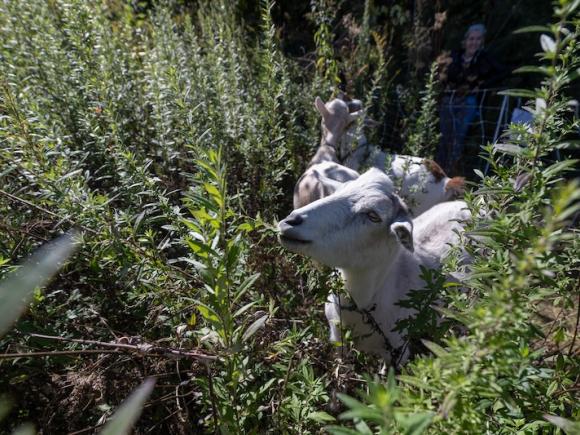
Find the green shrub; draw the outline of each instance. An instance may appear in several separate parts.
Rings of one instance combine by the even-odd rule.
[[[567,317],[578,311],[578,230],[568,225],[579,209],[579,187],[577,181],[566,181],[562,176],[578,162],[573,160],[549,161],[552,150],[566,146],[568,133],[578,128],[578,121],[568,117],[569,102],[564,90],[577,75],[580,58],[578,51],[578,2],[562,2],[556,9],[557,24],[522,30],[541,32],[543,67],[521,67],[519,72],[540,72],[544,77],[540,87],[533,91],[513,90],[505,93],[533,99],[529,108],[535,117],[530,129],[514,125],[503,135],[504,143],[484,147],[494,175],[485,176],[480,173],[480,185],[466,198],[475,219],[464,235],[464,246],[473,258],[468,276],[460,288],[453,286],[440,289],[445,296],[443,307],[438,309],[445,317],[461,324],[465,332],[449,331],[440,344],[424,342],[433,355],[416,359],[404,368],[397,386],[392,375],[386,385],[372,380],[362,403],[346,396],[342,398],[349,409],[341,418],[354,421],[356,430],[333,428],[332,433],[370,433],[379,429],[386,433],[541,433],[551,427],[547,420],[566,426],[565,420],[550,419],[550,414],[578,421],[577,393],[574,386],[579,372],[576,336],[577,322]],[[561,312],[554,320],[550,318],[551,309]],[[457,263],[452,260],[447,267],[456,271]]]
[[[567,225],[577,194],[574,185],[560,183],[561,174],[572,162],[550,165],[544,157],[567,141],[576,124],[570,123],[562,90],[577,74],[577,17],[572,1],[557,6],[570,34],[556,25],[543,29],[553,40],[544,39],[546,67],[530,70],[547,75],[538,91],[518,91],[525,97],[541,97],[534,133],[513,125],[509,146],[487,148],[494,175],[483,178],[468,201],[473,210],[484,209],[495,218],[487,227],[476,221],[465,243],[475,260],[465,293],[443,284],[447,323],[437,323],[430,306],[442,284],[439,275],[430,272],[430,300],[415,298],[407,302],[421,311],[405,325],[415,340],[439,328],[424,345],[436,355],[416,358],[398,379],[391,374],[386,385],[362,378],[361,373],[375,371],[376,361],[350,350],[347,333],[341,358],[335,360],[323,314],[323,301],[341,283],[333,272],[316,270],[310,263],[280,250],[272,223],[291,209],[291,188],[320,141],[319,118],[312,106],[316,94],[328,100],[340,85],[364,102],[372,118],[386,120],[391,84],[401,70],[393,51],[396,35],[410,21],[400,1],[390,9],[368,0],[351,16],[346,51],[338,43],[346,3],[318,0],[310,3],[313,53],[294,60],[280,51],[282,29],[273,24],[278,5],[268,0],[255,4],[228,1],[88,2],[80,0],[7,0],[0,5],[0,277],[4,277],[39,246],[74,227],[83,243],[65,268],[43,292],[35,292],[29,310],[0,341],[1,350],[19,355],[1,360],[0,390],[9,394],[15,407],[0,424],[6,432],[29,420],[47,432],[68,432],[101,427],[146,375],[158,380],[137,424],[137,432],[320,433],[337,412],[333,398],[337,391],[354,394],[354,386],[368,385],[371,405],[345,398],[357,431],[372,428],[411,433],[427,428],[434,432],[531,431],[546,424],[542,412],[576,420],[573,383],[578,370],[570,318],[577,292],[578,239]],[[410,150],[431,150],[437,139],[433,71],[428,81],[420,117],[404,121],[412,127],[406,143]],[[202,352],[211,358],[170,357],[120,349],[96,356],[85,352],[121,343],[136,343],[136,347]],[[550,303],[561,313],[555,321],[544,322]],[[82,342],[42,339],[31,333],[86,340]],[[385,131],[376,131],[369,139],[382,144]],[[444,327],[452,323],[465,331],[457,336]],[[240,13],[248,8],[255,14],[248,22]],[[390,17],[383,27],[376,19],[381,13]],[[30,351],[53,354],[41,357],[25,356]]]

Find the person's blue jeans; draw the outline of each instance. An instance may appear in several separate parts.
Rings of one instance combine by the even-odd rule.
[[[466,136],[470,125],[478,114],[477,99],[475,95],[458,96],[455,94],[447,95],[443,98],[440,110],[440,118],[441,140],[436,159],[441,166],[448,172],[454,170],[463,153]]]

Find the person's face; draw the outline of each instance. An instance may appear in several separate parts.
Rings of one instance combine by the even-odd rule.
[[[478,31],[471,31],[467,36],[465,40],[465,49],[466,55],[471,56],[475,54],[483,45],[484,39],[482,32]]]

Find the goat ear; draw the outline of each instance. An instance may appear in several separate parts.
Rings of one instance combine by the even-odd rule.
[[[412,253],[414,250],[413,237],[412,233],[413,229],[412,219],[406,206],[396,195],[395,199],[398,203],[398,212],[393,222],[390,226],[390,229],[400,243],[408,250]]]
[[[412,231],[412,224],[409,222],[394,222],[390,227],[391,231],[396,237],[399,242],[408,250],[413,253],[414,249]]]
[[[315,106],[319,113],[322,115],[323,119],[327,119],[328,118],[330,114],[323,101],[318,95],[315,100]]]

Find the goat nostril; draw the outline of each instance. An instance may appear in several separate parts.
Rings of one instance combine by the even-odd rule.
[[[286,220],[287,225],[296,226],[300,225],[303,221],[303,218],[299,215],[298,215],[291,217],[292,218]]]

